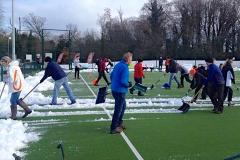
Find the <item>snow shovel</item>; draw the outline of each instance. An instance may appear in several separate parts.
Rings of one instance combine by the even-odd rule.
[[[15,160],[21,160],[21,157],[17,155],[14,153],[11,155],[13,156]]]
[[[188,96],[189,94],[192,90],[190,87],[185,94],[185,96]]]
[[[64,160],[65,157],[62,143],[60,143],[59,145],[58,143],[57,149],[60,149],[61,151],[62,160]]]
[[[240,158],[240,154],[236,154],[236,155],[229,157],[228,157],[223,160],[232,160],[239,159]]]
[[[1,98],[6,85],[6,82],[5,82],[2,90],[0,96],[0,100]]]
[[[133,91],[136,90],[141,92],[146,93],[146,92],[148,88],[148,87],[145,86],[139,83],[136,83],[134,86],[129,89],[129,91],[132,95],[133,93]]]
[[[35,89],[40,83],[40,82],[32,88],[27,94],[28,95],[26,95],[22,98],[18,99],[21,101],[22,101]]]
[[[158,79],[155,83],[150,86],[151,91],[155,86],[156,85],[161,81],[159,80]]]
[[[107,91],[107,86],[99,88],[98,93],[95,104],[97,104],[104,103],[106,99]]]
[[[193,97],[190,102],[188,103],[187,103],[182,99],[183,104],[181,104],[183,105],[179,107],[178,110],[182,111],[182,113],[187,113],[189,111],[190,107],[189,103],[191,103],[193,102],[193,101],[198,95],[202,90],[204,88],[201,88]]]

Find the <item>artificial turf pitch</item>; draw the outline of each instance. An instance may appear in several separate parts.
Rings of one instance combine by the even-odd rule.
[[[224,113],[219,115],[211,113],[211,106],[206,110],[191,111],[186,114],[167,113],[137,114],[125,114],[125,124],[128,128],[125,132],[128,137],[145,160],[216,160],[240,153],[240,146],[239,139],[240,125],[238,124],[240,120],[240,110],[238,106],[230,107],[225,107]],[[59,143],[63,144],[65,156],[65,160],[96,160],[131,160],[136,159],[134,155],[120,135],[113,135],[109,134],[110,120],[102,121],[94,121],[97,119],[108,119],[106,115],[80,115],[76,116],[40,117],[29,117],[26,120],[33,130],[38,131],[41,135],[41,139],[36,142],[30,143],[28,148],[24,149],[26,160],[61,160],[60,150],[56,148]],[[179,97],[184,96],[188,88],[180,89],[162,90],[159,85],[146,95],[146,97]],[[75,89],[75,95],[80,98],[84,96],[91,96],[90,92],[81,81],[74,80],[70,77],[72,89],[79,87],[79,91]],[[160,84],[166,81],[168,77],[163,77],[161,73],[155,72],[149,72],[146,76],[145,82],[150,85],[160,78],[161,80]],[[58,123],[40,123],[36,124],[36,120],[57,120]],[[235,89],[240,86],[238,84],[234,86],[235,95],[239,97],[239,92]],[[83,75],[90,84],[91,80],[85,72]],[[127,98],[140,98],[129,94]],[[43,94],[49,95],[52,92],[48,91]],[[97,87],[92,87],[95,92],[97,92]],[[64,96],[65,92],[61,92],[60,96]],[[237,79],[239,78],[239,73],[236,73]]]

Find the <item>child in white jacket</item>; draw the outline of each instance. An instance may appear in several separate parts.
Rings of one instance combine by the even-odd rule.
[[[17,61],[13,61],[7,56],[5,56],[1,58],[1,65],[5,66],[7,70],[7,74],[4,81],[8,84],[9,88],[9,92],[11,92],[10,105],[11,103],[10,109],[11,107],[11,119],[15,120],[17,119],[16,114],[17,116],[17,105],[21,106],[24,109],[25,113],[22,117],[23,118],[24,118],[29,114],[32,112],[24,102],[20,99],[19,98],[21,92],[24,86],[25,81],[23,75],[19,66],[19,62]]]
[[[224,101],[227,97],[228,102],[228,106],[229,106],[233,105],[232,101],[233,93],[232,87],[232,83],[235,83],[235,77],[234,72],[232,66],[232,60],[230,59],[229,58],[223,66],[222,71],[222,73],[225,81],[224,94]]]

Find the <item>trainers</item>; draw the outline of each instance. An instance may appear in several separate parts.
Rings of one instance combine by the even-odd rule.
[[[32,110],[28,110],[30,111],[26,111],[24,115],[23,114],[22,118],[26,118],[28,115],[32,113]]]
[[[178,88],[184,88],[184,86],[182,85],[178,85],[177,89]]]
[[[227,105],[229,106],[233,106],[235,104],[231,101],[230,102],[229,100]]]
[[[70,105],[75,104],[76,103],[75,99],[74,101],[71,101]]]
[[[119,127],[123,129],[121,130],[125,130],[126,128],[126,126],[122,124],[120,124]]]
[[[223,112],[218,110],[213,112],[217,114],[222,114]]]
[[[213,111],[215,113],[217,110],[218,112],[217,108],[212,109],[212,113]]]
[[[110,134],[117,134],[122,132],[124,130],[120,127],[119,127],[115,128],[115,129],[110,131]]]

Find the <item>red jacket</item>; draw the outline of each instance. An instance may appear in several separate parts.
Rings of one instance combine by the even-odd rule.
[[[135,63],[134,70],[134,78],[143,78],[144,76],[143,68],[142,63],[137,63],[136,65]]]
[[[102,72],[106,70],[106,64],[108,61],[108,59],[106,58],[101,58],[98,63],[98,70]]]

